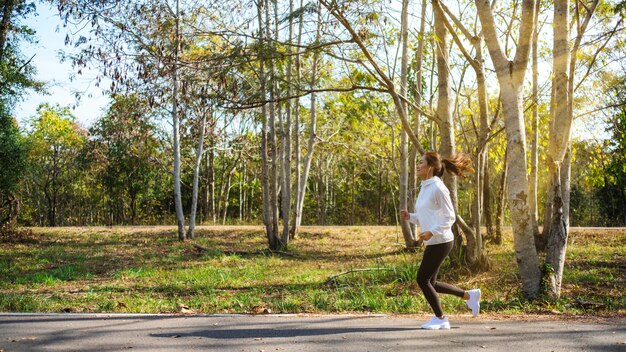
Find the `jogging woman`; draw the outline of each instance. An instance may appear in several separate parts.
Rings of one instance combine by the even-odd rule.
[[[479,314],[481,293],[479,289],[466,291],[452,285],[437,281],[437,274],[444,260],[452,250],[454,237],[451,228],[455,221],[456,216],[448,190],[441,179],[445,171],[460,176],[466,171],[473,171],[470,158],[463,154],[458,154],[448,159],[444,159],[437,152],[431,151],[423,155],[417,167],[417,173],[421,180],[421,188],[415,204],[415,213],[409,213],[405,210],[400,211],[400,218],[418,225],[422,232],[418,235],[425,245],[424,255],[417,274],[417,282],[435,315],[426,323],[421,326],[425,330],[450,329],[450,324],[443,312],[439,298],[437,293],[451,294],[464,299],[475,317]]]

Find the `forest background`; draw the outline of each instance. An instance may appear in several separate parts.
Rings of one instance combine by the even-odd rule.
[[[565,234],[570,226],[626,226],[626,71],[624,65],[624,3],[611,1],[499,2],[435,2],[321,1],[317,2],[87,1],[52,1],[64,21],[84,25],[84,31],[67,34],[66,43],[81,50],[64,58],[73,63],[77,75],[90,68],[100,72],[93,82],[111,95],[111,105],[91,126],[81,126],[68,107],[43,104],[25,126],[18,126],[11,111],[27,89],[46,90],[30,63],[20,52],[20,42],[33,39],[33,31],[19,22],[36,11],[35,1],[3,1],[0,43],[2,124],[1,219],[4,226],[60,226],[177,224],[179,239],[193,239],[195,224],[264,224],[270,250],[285,249],[301,225],[400,225],[406,248],[415,248],[415,228],[397,219],[398,210],[412,207],[419,185],[414,173],[416,160],[423,150],[439,150],[445,157],[460,151],[472,156],[476,172],[466,178],[445,180],[458,208],[457,243],[467,263],[481,267],[485,241],[501,241],[503,225],[512,225],[516,245],[524,249],[520,268],[525,293],[536,293],[536,260],[526,244],[547,245],[550,232]],[[603,130],[605,139],[571,138],[571,123],[579,118]]]

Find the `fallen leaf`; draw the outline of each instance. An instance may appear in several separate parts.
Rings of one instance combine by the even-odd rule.
[[[251,309],[251,313],[254,314],[271,314],[271,309],[268,308],[263,306],[256,306],[252,308]]]
[[[177,302],[177,309],[179,313],[186,314],[194,314],[195,312],[195,311],[183,303]]]

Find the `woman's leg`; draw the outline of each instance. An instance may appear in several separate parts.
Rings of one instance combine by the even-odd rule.
[[[437,282],[437,275],[441,265],[453,247],[453,241],[448,243],[426,246],[423,258],[417,276],[417,281],[426,299],[437,317],[443,317],[443,312],[437,292],[455,295],[462,298],[464,297],[465,291],[449,284]]]

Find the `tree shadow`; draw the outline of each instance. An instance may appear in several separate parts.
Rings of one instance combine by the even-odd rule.
[[[328,335],[337,335],[355,333],[378,333],[420,330],[417,328],[365,328],[356,327],[354,328],[259,328],[229,329],[201,330],[190,332],[180,332],[172,331],[165,333],[152,333],[150,336],[164,338],[200,338],[223,339],[251,339],[274,338],[289,338]]]

